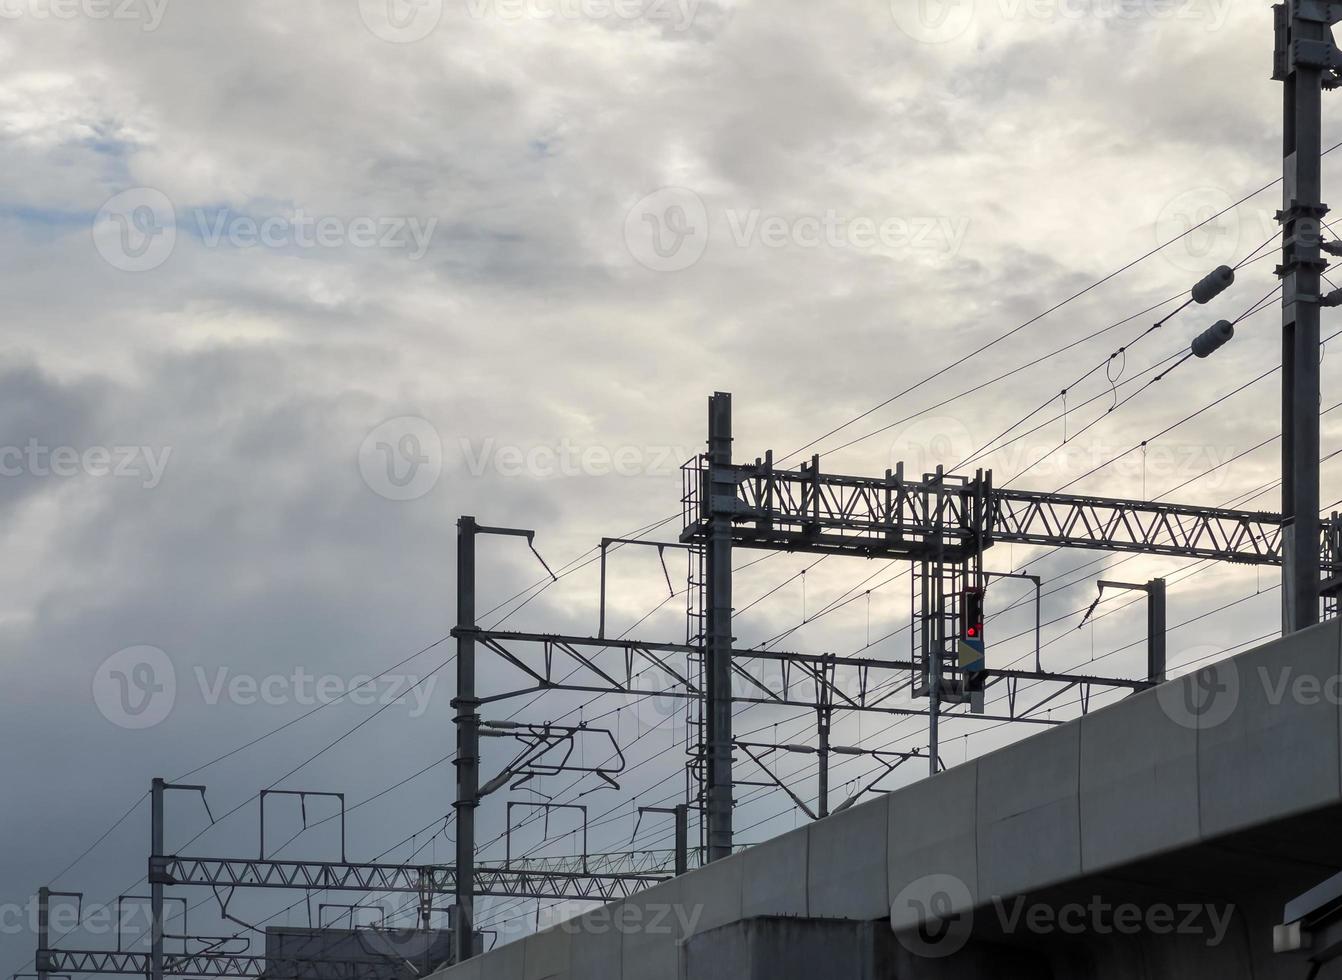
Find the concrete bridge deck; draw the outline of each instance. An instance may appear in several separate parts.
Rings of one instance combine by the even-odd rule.
[[[1272,954],[1272,933],[1285,901],[1342,868],[1342,631],[1332,622],[1242,654],[784,836],[436,975],[441,980],[709,980],[742,977],[1138,977],[1305,978],[1305,961]]]

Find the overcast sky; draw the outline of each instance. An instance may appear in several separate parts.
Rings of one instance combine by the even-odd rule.
[[[23,968],[35,945],[25,904],[41,884],[86,892],[90,906],[140,888],[150,833],[144,804],[62,878],[54,878],[161,777],[181,776],[441,639],[453,625],[456,518],[535,529],[538,550],[556,570],[598,543],[679,514],[680,463],[702,447],[710,392],[735,394],[737,458],[789,454],[1280,176],[1280,87],[1271,81],[1271,12],[1267,2],[1072,0],[416,0],[0,0],[0,305],[6,329],[0,356],[0,659],[0,764],[4,769],[0,968]],[[1246,259],[1275,232],[1276,187],[963,365],[807,449],[825,452],[828,469],[878,475],[902,458],[913,472],[957,462],[1031,410],[1030,435],[986,459],[997,482],[1053,491],[1277,365],[1281,351],[1275,311],[1249,317],[1215,358],[1186,364],[1017,477],[1155,374],[1140,375],[1220,317],[1239,318],[1274,288],[1271,256],[1245,266],[1231,291],[1149,333],[1156,307],[1218,265]],[[363,704],[340,703],[195,775],[220,818],[419,681],[421,686],[278,786],[344,792],[352,805],[434,767],[349,815],[350,857],[450,861],[453,734],[448,643],[400,666]],[[736,620],[742,646],[776,637],[856,589],[860,599],[787,635],[781,649],[901,655],[909,580],[880,565],[776,556],[737,576],[737,608],[779,588]],[[1279,381],[1275,374],[1075,485],[1092,493],[1226,504],[1277,479],[1277,442],[1185,483],[1279,433]],[[593,850],[628,850],[638,805],[678,801],[684,720],[666,706],[555,699],[498,706],[527,720],[602,718],[629,747],[621,793],[561,776],[536,784],[546,795],[591,807]],[[1278,628],[1278,574],[1141,558],[1124,563],[1123,578],[1171,574],[1171,625],[1242,598],[1235,606],[1170,634],[1171,663],[1187,664]],[[610,624],[649,639],[682,639],[684,614],[651,550],[612,560]],[[1145,622],[1138,605],[1078,632],[1076,614],[1045,629],[1045,664],[1061,671],[1125,647],[1089,670],[1136,677]],[[989,564],[1053,575],[1044,620],[1083,610],[1112,555],[1045,556],[999,545]],[[567,576],[506,621],[515,628],[596,633],[596,567]],[[545,576],[521,541],[481,542],[482,612]],[[736,816],[742,842],[761,841],[804,820],[781,793],[752,793]],[[254,801],[189,845],[193,853],[250,857],[258,847]],[[843,718],[836,741],[924,747],[923,724]],[[944,751],[951,766],[1028,732],[954,722]],[[756,708],[738,710],[737,731],[805,741],[809,720]],[[1031,655],[1024,607],[989,634],[990,664]],[[182,795],[168,809],[172,851],[208,827],[199,802]],[[532,927],[536,904],[489,903],[481,919],[507,934]],[[238,895],[230,912],[254,925],[302,896]],[[336,857],[333,822],[297,838],[285,856]],[[1132,320],[971,396],[959,392],[1135,315]],[[197,889],[192,933],[236,933]],[[269,842],[303,829],[291,800],[268,813]],[[481,811],[482,843],[504,834],[503,795]],[[571,853],[571,818],[556,817],[544,854]],[[835,804],[871,769],[863,760],[835,772]],[[815,794],[808,756],[782,762],[808,796]],[[636,847],[669,847],[665,819],[641,829]],[[1342,412],[1324,417],[1324,453],[1342,447]],[[1338,466],[1324,463],[1324,503],[1342,496]],[[64,944],[111,947],[107,930],[73,934]],[[481,671],[496,692],[516,680],[491,661]],[[537,821],[517,833],[518,852],[543,844]],[[889,789],[924,775],[914,762],[880,783]],[[1273,489],[1242,505],[1278,510]],[[990,612],[1024,594],[999,586]],[[272,922],[306,922],[302,906]]]

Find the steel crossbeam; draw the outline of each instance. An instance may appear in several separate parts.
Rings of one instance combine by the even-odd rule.
[[[151,859],[151,880],[167,885],[197,885],[228,888],[276,888],[418,894],[454,892],[456,884],[455,868],[438,865],[412,866],[326,862],[160,856]],[[533,866],[524,868],[478,867],[475,873],[475,893],[480,896],[609,902],[627,898],[672,876],[668,873],[588,873]]]

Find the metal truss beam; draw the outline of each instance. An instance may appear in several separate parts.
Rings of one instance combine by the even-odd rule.
[[[538,872],[563,872],[586,875],[597,874],[627,876],[659,876],[670,877],[675,874],[676,852],[672,849],[619,852],[603,854],[598,853],[574,856],[550,857],[514,857],[508,864],[508,870]]]
[[[990,535],[997,541],[1218,560],[1261,565],[1280,565],[1283,557],[1280,515],[1184,505],[1013,490],[996,490],[990,498]]]
[[[733,512],[733,543],[744,547],[913,560],[927,559],[941,536],[949,560],[964,559],[976,550],[973,503],[977,493],[988,501],[982,545],[1005,542],[1208,559],[1279,567],[1283,560],[1282,516],[1278,514],[1135,500],[993,488],[991,474],[906,480],[901,468],[875,478],[820,473],[818,458],[798,470],[779,470],[767,459],[733,467],[735,497],[716,504]],[[702,495],[704,463],[698,458],[687,464],[683,542],[701,543],[707,540],[708,506]],[[1320,549],[1329,565],[1332,559],[1321,535]]]
[[[164,969],[165,975],[206,978],[265,978],[269,980],[365,980],[371,967],[382,965],[371,962],[278,958],[268,967],[266,956],[216,953],[180,954],[164,953]],[[143,952],[49,949],[38,951],[36,963],[39,973],[149,975],[151,954]],[[395,962],[389,959],[386,964],[389,968]]]
[[[454,893],[456,886],[455,868],[440,865],[412,866],[326,862],[157,856],[150,859],[150,881],[172,886],[193,885],[229,888],[269,888],[396,893]],[[474,893],[478,896],[607,902],[625,899],[672,876],[658,873],[586,873],[531,866],[526,868],[476,868]]]

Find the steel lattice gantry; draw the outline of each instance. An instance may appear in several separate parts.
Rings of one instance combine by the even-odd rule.
[[[464,884],[456,866],[364,863],[345,860],[344,795],[268,789],[261,794],[261,856],[254,858],[223,858],[165,854],[164,797],[169,790],[205,794],[205,786],[172,784],[156,777],[151,787],[151,848],[147,878],[151,887],[150,951],[145,955],[148,968],[146,974],[152,980],[180,974],[165,945],[165,888],[180,886],[203,886],[230,894],[237,888],[411,894],[419,897],[421,923],[427,929],[435,895],[458,893],[503,898],[607,903],[625,899],[673,876],[668,853],[660,863],[635,854],[590,855],[528,859],[483,867],[473,862]],[[265,795],[271,793],[305,796],[331,796],[339,801],[341,861],[282,860],[265,857]],[[123,972],[119,967],[130,960],[112,958],[122,953],[83,951],[91,965],[74,972]],[[345,980],[341,977],[303,977],[285,980]],[[251,976],[232,972],[214,972],[208,976]]]
[[[164,953],[164,970],[166,975],[188,977],[219,978],[264,978],[268,980],[363,980],[371,964],[363,962],[312,959],[288,961],[282,966],[267,966],[267,957],[259,955],[216,953]],[[46,949],[38,951],[36,963],[39,974],[108,974],[148,976],[151,971],[151,954],[146,952]]]
[[[964,477],[940,472],[907,479],[901,465],[877,478],[822,473],[818,455],[795,470],[775,468],[770,454],[749,464],[737,464],[720,447],[730,430],[730,396],[719,392],[710,400],[710,445],[720,449],[689,461],[684,470],[682,543],[729,553],[732,547],[903,560],[916,563],[912,642],[916,692],[933,699],[932,718],[938,713],[936,701],[959,703],[978,697],[965,683],[953,653],[961,632],[966,594],[982,594],[987,578],[982,565],[984,553],[996,543],[1014,543],[1283,566],[1285,548],[1281,514],[1181,504],[996,488],[990,471]],[[1315,545],[1325,576],[1324,595],[1338,589],[1335,521],[1321,528]],[[703,639],[709,662],[733,657],[730,632],[725,638],[711,633]],[[711,705],[716,699],[713,671],[708,670],[705,697]],[[704,608],[720,583],[706,575]]]
[[[425,894],[450,894],[456,890],[456,869],[440,865],[412,866],[304,861],[205,858],[162,856],[151,861],[151,880],[169,886],[191,885],[230,888],[297,888],[306,890]],[[550,900],[580,900],[609,902],[623,899],[671,877],[670,872],[594,873],[539,866],[542,862],[532,861],[526,869],[476,867],[473,893],[480,896]]]
[[[966,558],[995,543],[1020,543],[1281,566],[1282,562],[1281,515],[1168,503],[994,488],[990,471],[972,478],[930,475],[918,480],[905,479],[901,468],[876,478],[821,473],[817,459],[797,470],[776,469],[769,458],[750,464],[732,464],[719,484],[736,488],[730,499],[705,500],[702,491],[709,464],[704,456],[687,465],[683,541],[703,543],[713,513],[729,515],[733,544],[742,547],[894,559],[926,560],[940,542],[948,558]],[[1324,554],[1325,568],[1331,565],[1331,555]]]
[[[170,952],[160,947],[144,951],[123,950],[119,938],[116,950],[53,948],[50,926],[50,902],[53,897],[76,898],[82,903],[82,893],[57,892],[43,886],[38,893],[37,948],[34,961],[37,978],[90,974],[224,978],[239,980],[366,980],[371,968],[382,963],[394,968],[407,962],[391,950],[382,958],[348,959],[322,956],[302,957],[259,955],[247,952],[248,941],[242,949],[224,949],[238,937],[175,936],[182,944],[182,950]],[[162,908],[156,909],[152,935],[164,937]],[[183,901],[183,925],[187,907]]]
[[[165,856],[150,858],[150,883],[159,886],[207,886],[216,889],[254,888],[413,894],[426,898],[456,890],[456,870],[449,866]],[[370,963],[332,959],[280,957],[277,965],[265,956],[209,950],[194,952],[56,949],[46,946],[46,928],[39,928],[40,944],[36,959],[39,976],[58,974],[109,974],[281,980],[363,980]],[[501,867],[475,867],[474,895],[543,900],[573,900],[607,903],[628,898],[672,876],[670,851],[659,860],[633,853],[526,859]],[[162,911],[154,919],[161,927],[155,932],[161,936]]]
[[[915,562],[911,640],[916,693],[929,698],[930,740],[935,747],[941,703],[971,703],[981,712],[983,665],[963,670],[957,657],[970,595],[982,596],[987,579],[982,562],[986,549],[1003,542],[1282,566],[1287,549],[1281,514],[1137,500],[995,488],[989,471],[963,476],[938,472],[909,480],[901,465],[877,478],[822,473],[818,455],[794,471],[774,467],[772,453],[745,465],[732,462],[731,394],[719,392],[710,397],[708,451],[684,466],[682,543],[702,548],[710,566],[728,573],[702,576],[703,610],[731,608],[730,566],[732,547],[904,560]],[[704,794],[709,841],[731,841],[730,767],[710,764],[731,744],[731,733],[709,724],[702,753],[709,763]],[[730,703],[733,650],[729,619],[705,629],[705,706],[709,718],[721,717]],[[1311,535],[1325,579],[1324,596],[1337,589],[1337,534],[1327,525]],[[936,748],[929,753],[933,773],[938,769]],[[724,854],[721,846],[709,848],[711,860]]]

